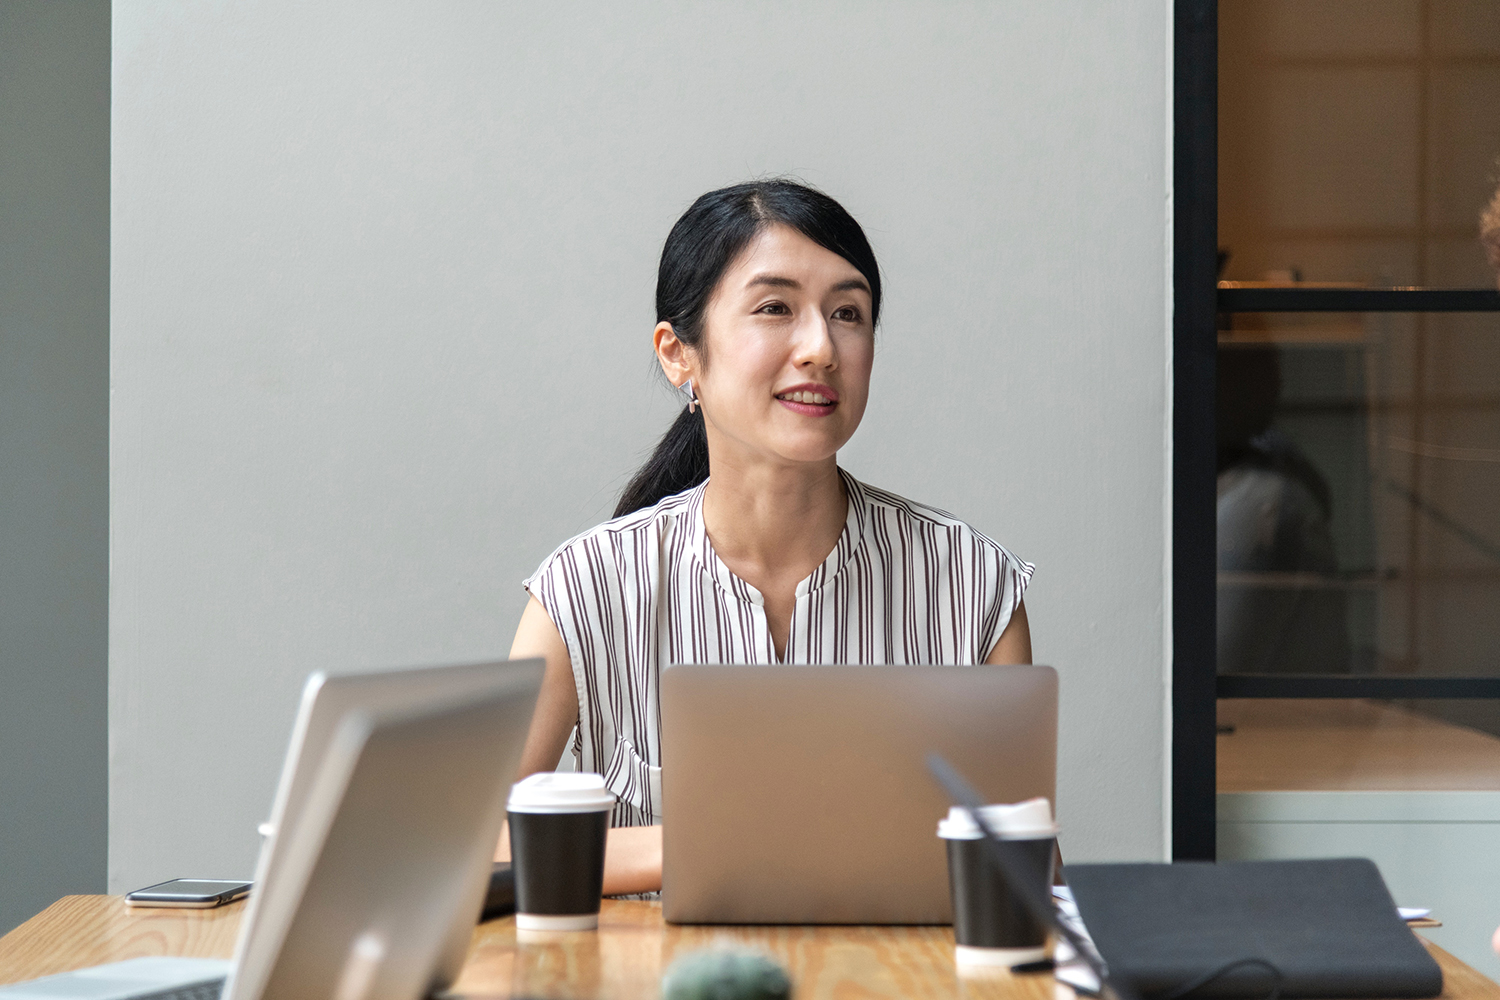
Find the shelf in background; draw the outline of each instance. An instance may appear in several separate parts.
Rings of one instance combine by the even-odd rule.
[[[1306,791],[1500,791],[1500,738],[1397,707],[1364,700],[1261,699],[1219,701],[1218,722],[1234,729],[1217,737],[1218,792]]]
[[[1500,312],[1500,290],[1473,288],[1436,288],[1414,287],[1373,288],[1347,283],[1317,283],[1229,282],[1218,283],[1217,310],[1222,313],[1321,312]]]

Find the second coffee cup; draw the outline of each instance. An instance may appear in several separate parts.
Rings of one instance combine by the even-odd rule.
[[[607,791],[600,774],[551,772],[533,775],[513,785],[508,804],[508,819],[516,892],[516,928],[524,930],[578,931],[597,928],[601,902],[606,838],[615,797]]]
[[[1049,926],[1036,920],[1021,902],[990,855],[980,829],[966,810],[955,806],[938,827],[938,836],[946,840],[958,966],[1010,966],[1044,959]],[[983,806],[982,814],[988,826],[1026,855],[1035,889],[1050,894],[1057,829],[1047,799],[1039,798],[1012,805]]]

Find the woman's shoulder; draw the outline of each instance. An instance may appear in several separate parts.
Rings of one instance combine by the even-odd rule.
[[[898,529],[943,540],[956,556],[967,552],[983,558],[1010,564],[1028,580],[1034,568],[1032,564],[1018,558],[1007,548],[968,522],[941,508],[907,498],[888,490],[855,480],[846,474],[847,479],[854,487],[866,517],[879,524],[887,531]]]
[[[636,543],[647,537],[659,537],[675,530],[694,515],[701,500],[702,485],[662,499],[652,506],[616,517],[583,531],[560,544],[541,564],[533,578],[540,576],[560,562],[575,562],[584,556],[596,561],[598,554],[610,551],[638,551]]]

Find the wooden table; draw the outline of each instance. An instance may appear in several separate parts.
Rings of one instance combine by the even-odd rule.
[[[871,998],[1004,997],[1020,1000],[1051,1000],[1056,989],[1050,975],[1015,977],[1003,972],[960,979],[953,965],[951,929],[944,927],[743,927],[675,926],[663,923],[659,903],[605,901],[598,934],[518,936],[512,918],[492,921],[476,928],[466,966],[453,992],[461,996],[495,998],[656,998],[661,971],[678,953],[720,943],[751,946],[768,952],[789,968],[799,1000]],[[128,910],[119,896],[67,896],[0,939],[0,983],[8,983],[101,963],[150,954],[230,958],[244,903],[208,911]],[[1500,1000],[1500,987],[1435,946],[1427,944],[1445,971],[1445,998]]]

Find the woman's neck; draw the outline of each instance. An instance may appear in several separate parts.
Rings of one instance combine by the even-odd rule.
[[[757,587],[768,600],[790,597],[797,584],[822,563],[837,544],[847,518],[847,494],[833,457],[818,464],[775,465],[761,462],[741,464],[732,459],[713,462],[703,505],[704,523],[716,553],[736,575]],[[785,596],[771,593],[787,589]]]

